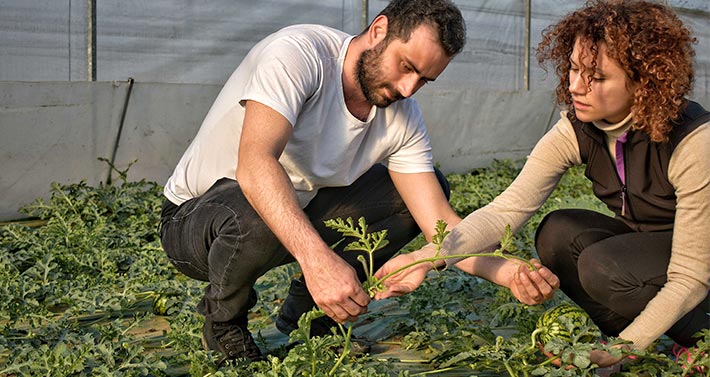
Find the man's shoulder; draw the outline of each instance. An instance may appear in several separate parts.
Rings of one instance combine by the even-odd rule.
[[[338,35],[350,35],[345,32],[335,28],[329,26],[318,24],[293,24],[282,28],[277,32],[285,32],[289,34],[306,33],[330,33]]]
[[[346,41],[350,36],[346,33],[330,27],[316,24],[298,24],[285,27],[271,34],[263,39],[252,49],[252,53],[258,54],[258,61],[268,60],[270,54],[277,58],[296,59],[300,57],[310,60],[321,60],[325,58],[337,58],[341,53]],[[297,63],[293,60],[291,63]]]
[[[349,34],[337,29],[328,26],[315,24],[297,24],[284,27],[273,34],[272,37],[303,41],[307,41],[311,43],[331,43],[336,42],[339,46],[342,41],[351,36]]]

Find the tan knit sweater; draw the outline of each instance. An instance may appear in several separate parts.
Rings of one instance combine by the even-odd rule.
[[[705,123],[684,138],[674,151],[669,164],[669,181],[675,188],[677,200],[672,247],[672,254],[667,274],[667,282],[641,313],[629,326],[620,333],[621,338],[632,342],[636,348],[645,348],[666,331],[676,322],[705,298],[710,287],[710,233],[707,228],[710,223],[710,135],[710,123]],[[516,233],[544,203],[569,167],[582,164],[576,137],[571,124],[563,111],[561,118],[549,132],[545,134],[532,151],[519,175],[509,187],[489,204],[470,214],[454,228],[443,244],[441,254],[446,255],[492,251],[497,245],[508,223]],[[607,133],[608,141],[612,146],[618,136],[631,126],[631,116],[618,124],[594,124]],[[456,263],[456,259],[451,259],[449,264]]]

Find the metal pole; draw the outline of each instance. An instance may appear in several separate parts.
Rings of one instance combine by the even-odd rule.
[[[368,5],[369,1],[367,0],[362,0],[362,23],[361,21],[362,27],[362,31],[366,29],[369,23],[368,22],[369,15],[368,17]]]
[[[112,182],[112,173],[115,162],[117,151],[119,147],[119,143],[121,138],[128,106],[132,91],[132,87],[134,82],[134,78],[128,77],[128,85],[120,118],[120,121],[112,152],[109,164],[109,168],[107,177],[106,182],[109,186]]]
[[[71,81],[72,69],[72,56],[71,41],[72,37],[71,28],[72,4],[71,0],[69,0],[68,5],[67,37],[67,41],[68,69],[68,81]]]
[[[88,81],[96,81],[96,0],[87,0],[87,71]]]
[[[526,91],[530,91],[530,52],[531,16],[531,0],[525,0],[526,2],[525,30],[525,50],[524,57],[525,55],[524,66],[524,86]]]

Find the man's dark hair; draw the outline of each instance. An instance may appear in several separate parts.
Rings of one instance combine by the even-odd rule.
[[[463,49],[466,39],[466,31],[464,19],[458,7],[452,2],[448,0],[392,0],[378,15],[385,15],[388,20],[388,26],[387,41],[397,38],[405,42],[409,40],[412,31],[422,24],[428,24],[438,31],[439,42],[448,57],[456,55]]]

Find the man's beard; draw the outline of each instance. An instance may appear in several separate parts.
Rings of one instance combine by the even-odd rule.
[[[357,76],[357,81],[367,102],[378,107],[386,107],[396,101],[404,98],[394,87],[382,80],[382,54],[388,45],[383,41],[373,48],[364,51],[359,57],[356,68]],[[391,94],[393,97],[389,98],[380,94],[383,92]],[[380,89],[380,93],[376,93],[377,89]]]

